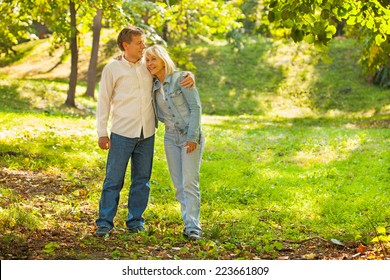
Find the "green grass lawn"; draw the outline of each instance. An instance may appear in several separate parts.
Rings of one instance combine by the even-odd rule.
[[[278,258],[286,240],[298,241],[313,237],[368,244],[378,235],[385,241],[388,237],[390,222],[390,92],[367,84],[360,75],[355,47],[351,41],[334,41],[330,55],[335,60],[330,64],[313,64],[316,54],[305,45],[297,49],[287,45],[252,39],[242,53],[236,53],[227,46],[213,46],[201,45],[194,47],[194,61],[197,65],[196,80],[204,107],[203,126],[206,136],[206,146],[201,169],[201,189],[202,199],[201,220],[204,230],[204,240],[189,246],[180,235],[182,228],[179,205],[175,200],[164,154],[161,128],[157,133],[150,203],[145,215],[148,234],[132,237],[123,232],[126,215],[128,180],[122,194],[116,222],[116,231],[108,243],[101,243],[93,235],[101,186],[104,176],[106,152],[98,149],[94,115],[96,101],[81,96],[86,88],[80,83],[76,101],[79,109],[71,109],[63,106],[67,89],[67,83],[59,80],[24,78],[10,78],[4,74],[0,84],[0,168],[10,173],[31,171],[36,177],[43,176],[42,184],[33,179],[10,181],[0,178],[0,241],[6,249],[15,243],[27,245],[34,232],[52,232],[64,230],[74,237],[72,250],[68,251],[68,258],[98,258],[129,259],[147,258],[140,249],[154,251],[147,256],[157,259],[229,259]],[[57,253],[66,243],[48,238],[36,251],[41,258],[65,258]],[[85,248],[92,248],[98,255],[92,253]],[[125,241],[118,245],[114,240]],[[52,187],[45,190],[42,185]]]

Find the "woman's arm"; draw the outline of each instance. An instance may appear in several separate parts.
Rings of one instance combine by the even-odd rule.
[[[181,89],[186,100],[189,108],[190,113],[189,120],[187,136],[188,141],[197,143],[199,139],[199,134],[201,123],[201,114],[202,114],[200,98],[197,90],[196,87],[192,88],[186,88],[182,86],[181,85]],[[183,79],[182,77],[178,79]]]

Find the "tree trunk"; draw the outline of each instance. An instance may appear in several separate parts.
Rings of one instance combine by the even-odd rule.
[[[101,9],[97,9],[96,15],[95,15],[93,23],[93,37],[92,48],[89,66],[88,70],[87,85],[86,96],[88,96],[94,98],[95,87],[96,83],[96,77],[98,58],[99,47],[101,28],[102,30],[102,11]]]
[[[75,100],[75,95],[77,82],[78,62],[78,52],[77,37],[76,14],[75,3],[71,0],[69,3],[70,14],[71,20],[71,36],[70,40],[71,58],[71,69],[69,81],[69,87],[65,104],[70,107],[76,107]]]

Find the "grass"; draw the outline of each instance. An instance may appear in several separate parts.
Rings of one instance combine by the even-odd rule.
[[[257,40],[248,42],[244,53],[235,53],[226,46],[211,46],[201,45],[194,47],[194,60],[197,64],[197,81],[204,109],[203,126],[207,141],[201,171],[202,214],[201,220],[205,233],[205,239],[189,246],[180,235],[182,228],[179,205],[175,200],[164,154],[161,129],[157,131],[150,203],[145,215],[149,233],[133,237],[123,232],[126,215],[128,180],[122,194],[116,222],[117,227],[113,237],[103,244],[93,236],[94,227],[107,153],[97,148],[94,113],[96,101],[83,97],[84,83],[79,83],[77,98],[78,109],[70,109],[63,106],[67,89],[66,82],[50,77],[43,79],[4,77],[0,82],[0,167],[11,174],[29,171],[34,172],[31,178],[8,177],[0,180],[0,242],[6,247],[16,243],[26,245],[33,239],[31,231],[51,232],[54,237],[57,231],[65,231],[76,239],[65,241],[53,240],[47,237],[35,254],[26,252],[26,258],[133,259],[151,258],[156,259],[232,259],[277,258],[284,246],[283,240],[301,240],[315,236],[347,242],[361,242],[368,245],[376,235],[376,228],[388,228],[390,213],[390,138],[389,121],[390,99],[389,92],[365,83],[359,75],[359,68],[351,62],[356,60],[355,48],[350,41],[336,41],[331,50],[332,64],[313,64],[316,54],[305,45],[297,49],[287,45]],[[75,244],[65,253],[58,253],[68,243]]]

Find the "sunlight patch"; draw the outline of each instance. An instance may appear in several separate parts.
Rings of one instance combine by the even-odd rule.
[[[311,143],[314,142],[309,140],[306,148],[304,147],[300,152],[299,150],[294,158],[298,165],[305,166],[309,166],[313,164],[328,164],[333,161],[346,159],[350,154],[352,152],[357,149],[362,145],[365,140],[365,135],[363,134],[361,135],[357,135],[351,138],[348,138],[344,140],[340,139],[340,140],[333,143],[326,144],[322,143]]]
[[[324,149],[319,151],[299,151],[295,157],[294,159],[299,165],[304,166],[309,166],[312,164],[327,164],[340,158],[340,156],[338,152],[331,149],[331,147],[324,147]]]

